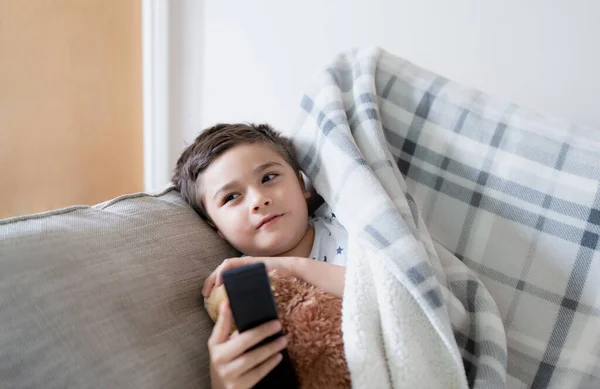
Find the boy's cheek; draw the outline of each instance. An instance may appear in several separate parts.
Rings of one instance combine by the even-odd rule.
[[[226,231],[225,235],[229,238],[228,241],[233,242],[244,244],[246,242],[251,239],[251,232],[249,226],[243,223],[240,223],[241,220],[239,219],[232,218],[230,224],[226,227]]]

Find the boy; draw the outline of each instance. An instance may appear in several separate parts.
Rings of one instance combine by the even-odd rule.
[[[208,296],[214,286],[222,283],[221,273],[225,270],[250,263],[264,262],[268,270],[276,270],[281,274],[295,276],[341,298],[344,289],[346,232],[325,205],[315,212],[315,216],[309,220],[306,200],[309,198],[291,142],[267,125],[219,124],[202,132],[182,154],[177,163],[173,181],[183,198],[231,245],[247,256],[225,260],[205,281],[203,295]],[[243,333],[230,335],[233,320],[229,305],[223,304],[208,343],[211,361],[211,380],[213,388],[251,388],[279,363],[286,341],[284,337],[246,353],[249,348],[282,329],[279,322],[270,322]]]

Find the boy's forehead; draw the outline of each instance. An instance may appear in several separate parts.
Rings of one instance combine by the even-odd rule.
[[[235,146],[220,155],[212,161],[209,165],[198,177],[196,183],[199,195],[202,199],[206,195],[211,195],[225,185],[233,181],[241,180],[256,172],[260,167],[273,162],[280,165],[291,167],[287,161],[276,151],[269,145],[262,143],[249,143]]]
[[[263,143],[252,143],[246,144],[236,145],[213,160],[205,170],[204,174],[219,176],[220,177],[232,175],[243,175],[242,171],[249,171],[268,162],[276,162],[282,164],[288,165],[287,161],[272,147]]]

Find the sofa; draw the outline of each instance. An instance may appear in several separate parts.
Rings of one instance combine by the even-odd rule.
[[[156,193],[126,195],[95,206],[79,206],[0,221],[0,388],[210,388],[207,342],[213,323],[204,310],[201,289],[203,279],[225,258],[238,254],[225,242],[187,205],[172,187]]]

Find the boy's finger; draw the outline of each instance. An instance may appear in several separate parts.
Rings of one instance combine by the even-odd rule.
[[[224,260],[222,264],[215,270],[215,286],[219,286],[223,283],[222,280],[222,275],[223,271],[228,269],[231,265],[233,263],[234,259],[230,258]]]
[[[203,286],[202,291],[202,293],[204,297],[208,297],[210,294],[215,284],[216,275],[218,268],[212,272],[206,279]]]
[[[234,338],[231,338],[227,343],[222,346],[223,353],[227,356],[227,360],[232,360],[238,357],[251,348],[269,336],[279,333],[282,329],[281,324],[277,319],[243,332]]]
[[[279,338],[260,347],[247,352],[229,362],[226,367],[224,367],[223,375],[236,376],[241,376],[249,372],[259,365],[286,348],[287,344],[287,340],[284,336],[280,336]]]
[[[271,371],[282,361],[282,353],[277,353],[264,362],[247,373],[240,377],[241,381],[247,387],[253,387],[261,380]]]
[[[233,324],[233,320],[231,311],[227,302],[222,302],[219,307],[219,315],[210,338],[209,339],[209,343],[214,345],[223,343],[228,340]]]
[[[243,258],[230,258],[228,259],[227,259],[217,268],[216,273],[215,286],[219,286],[223,283],[222,276],[224,271],[238,267],[242,265],[244,261]]]
[[[222,281],[218,282],[221,273],[223,268],[228,266],[232,259],[225,259],[209,276],[205,281],[202,291],[203,296],[209,296],[214,286],[218,286],[222,284]]]

